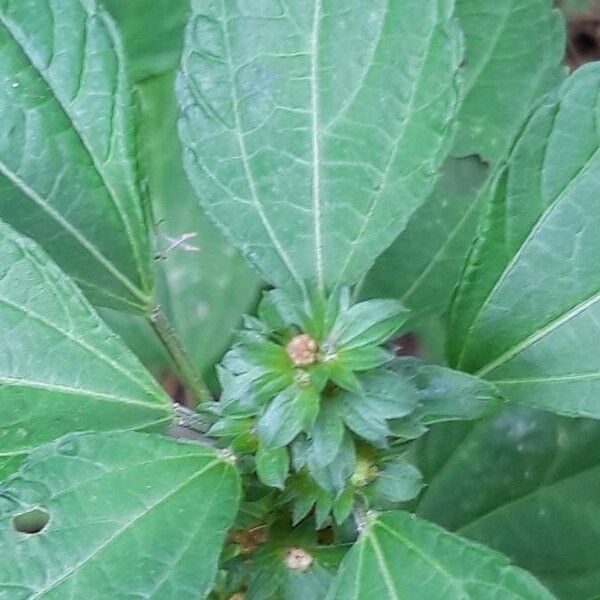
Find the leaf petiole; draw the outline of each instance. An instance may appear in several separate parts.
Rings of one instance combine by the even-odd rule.
[[[175,366],[182,381],[198,402],[206,402],[212,399],[211,393],[197,370],[193,365],[171,326],[165,317],[161,306],[156,306],[148,316],[148,321],[167,350]]]

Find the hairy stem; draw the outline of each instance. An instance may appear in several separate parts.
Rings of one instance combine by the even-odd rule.
[[[212,400],[209,390],[187,355],[171,326],[165,318],[161,307],[158,306],[154,308],[149,316],[149,322],[167,350],[177,370],[181,380],[198,402],[204,402]]]

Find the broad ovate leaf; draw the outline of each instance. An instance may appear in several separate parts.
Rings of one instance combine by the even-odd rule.
[[[413,215],[406,229],[395,242],[376,262],[365,282],[363,297],[396,297],[419,315],[439,314],[446,310],[452,290],[460,277],[463,265],[476,233],[478,222],[489,192],[489,180],[497,164],[505,159],[527,119],[546,93],[555,88],[564,76],[563,58],[565,42],[564,26],[559,12],[550,0],[456,0],[456,14],[464,34],[465,53],[463,98],[458,115],[458,127],[451,155],[442,168],[441,176],[428,200]]]
[[[0,501],[0,543],[4,551],[0,557],[0,597],[14,600],[80,598],[95,600],[134,598],[192,600],[206,597],[216,576],[218,558],[227,531],[235,517],[239,500],[239,482],[235,468],[211,449],[152,435],[128,432],[122,433],[71,434],[38,450],[26,459],[18,474],[3,483]],[[37,533],[22,531],[23,516],[35,510],[46,516],[46,525]]]
[[[77,281],[95,303],[135,311],[146,310],[149,304],[152,285],[148,216],[137,187],[131,91],[125,71],[122,49],[112,23],[95,0],[0,0],[0,217],[43,245],[56,262]]]
[[[331,0],[238,2],[193,0],[178,86],[182,113],[179,131],[184,143],[186,169],[207,212],[262,273],[265,279],[279,287],[304,287],[305,281],[315,282],[320,289],[357,281],[404,227],[408,219],[433,188],[436,171],[447,154],[457,102],[457,71],[461,56],[460,32],[453,16],[454,0],[422,0],[418,2],[351,1],[342,5]]]
[[[600,74],[599,65],[590,65],[578,71],[563,85],[556,100],[545,103],[532,118],[515,148],[506,173],[498,179],[478,243],[467,267],[451,310],[448,351],[452,365],[493,381],[507,398],[568,415],[600,417],[599,386],[600,363],[598,350],[600,305],[600,240],[596,234],[599,217],[597,199],[600,192],[600,133],[598,129]]]
[[[346,557],[327,597],[328,600],[390,600],[426,598],[430,600],[551,600],[555,597],[549,592],[529,573],[511,565],[506,557],[481,545],[469,541],[406,512],[390,512],[369,518],[355,546]]]
[[[566,418],[521,406],[503,410],[492,418],[474,425],[456,424],[436,428],[420,442],[415,457],[427,476],[428,484],[417,509],[420,515],[462,535],[491,546],[508,555],[519,565],[535,574],[555,593],[566,600],[585,600],[600,595],[600,577],[596,552],[589,550],[600,547],[600,424],[594,420]]]
[[[0,223],[0,381],[0,461],[14,455],[22,454],[71,430],[105,430],[167,427],[171,420],[170,402],[160,387],[123,343],[101,320],[76,286],[47,256],[36,244]]]

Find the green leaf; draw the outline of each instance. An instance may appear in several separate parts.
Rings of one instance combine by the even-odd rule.
[[[220,458],[212,449],[150,435],[131,433],[70,435],[36,451],[25,462],[18,475],[6,481],[0,503],[0,545],[9,551],[0,555],[0,596],[24,600],[74,597],[101,600],[108,598],[195,599],[206,597],[216,575],[218,557],[227,531],[235,517],[239,500],[239,483],[235,468]],[[47,525],[35,536],[15,530],[15,516],[37,507],[50,518]]]
[[[310,387],[299,390],[289,386],[271,401],[257,423],[257,432],[261,440],[266,446],[274,448],[285,446],[289,443],[303,430],[310,428],[317,416],[319,397]]]
[[[381,255],[365,279],[361,292],[362,298],[383,297],[398,297],[403,304],[414,311],[412,315],[423,316],[442,313],[446,309],[452,290],[459,278],[469,248],[475,236],[482,208],[486,195],[484,188],[490,172],[489,167],[477,155],[461,158],[450,157],[442,166],[436,186],[427,201],[413,215],[406,229],[388,250]]]
[[[94,0],[66,0],[60,3],[32,0],[1,0],[0,5],[0,45],[2,52],[0,73],[0,217],[44,246],[57,263],[76,280],[96,304],[143,312],[148,309],[152,287],[151,260],[147,211],[138,191],[136,170],[132,104],[129,83],[124,69],[122,48],[112,22]]]
[[[2,481],[9,475],[16,471],[20,465],[23,457],[20,455],[16,455],[14,456],[0,456],[0,481]]]
[[[128,346],[147,369],[160,379],[169,373],[174,373],[174,368],[168,353],[145,316],[128,313],[113,309],[101,308],[98,312],[102,318],[109,326]]]
[[[530,600],[552,600],[553,596],[528,573],[511,565],[503,555],[450,533],[437,526],[404,512],[390,512],[369,519],[358,541],[346,557],[327,597],[328,600],[346,600],[351,597],[360,600],[397,600],[401,598],[427,598],[433,600],[495,600],[499,598]]]
[[[418,461],[429,483],[418,507],[419,514],[463,535],[489,545],[510,556],[518,564],[534,573],[560,597],[566,600],[586,600],[600,596],[600,574],[597,563],[597,553],[589,550],[600,547],[600,448],[598,444],[600,425],[597,421],[565,418],[523,407],[514,407],[471,427],[451,425],[436,428],[419,443]]]
[[[285,481],[289,473],[289,456],[286,447],[278,448],[266,448],[260,445],[256,457],[256,468],[257,474],[261,482],[269,486],[283,489]]]
[[[314,480],[322,490],[334,494],[338,494],[343,491],[347,484],[356,467],[356,449],[354,441],[351,435],[346,430],[343,437],[337,453],[329,464],[323,466],[322,462],[316,460],[315,453],[311,452],[308,456],[308,461],[309,471]],[[317,514],[316,516],[317,528],[321,528],[331,508],[331,501],[334,498],[327,495],[324,498],[328,501],[320,511],[317,500]],[[319,512],[323,513],[319,516]]]
[[[349,429],[364,439],[380,447],[385,447],[387,443],[387,436],[391,433],[386,420],[404,418],[418,408],[418,393],[415,387],[408,378],[389,369],[380,369],[364,376],[361,380],[361,387],[358,391],[342,392],[329,400],[336,408],[339,415]]]
[[[93,310],[74,283],[52,263],[37,245],[0,222],[0,381],[0,459],[24,453],[56,437],[73,430],[104,430],[150,428],[164,428],[172,421],[170,402],[160,387],[118,337],[114,335]]]
[[[405,226],[409,217],[432,190],[437,169],[445,157],[453,134],[450,122],[457,107],[457,70],[461,57],[460,38],[451,0],[391,3],[351,1],[342,12],[320,0],[281,2],[263,0],[259,6],[246,0],[234,4],[220,0],[209,4],[195,0],[185,43],[179,89],[182,117],[179,131],[184,142],[186,169],[207,211],[271,284],[281,287],[303,287],[306,280],[316,282],[319,288],[357,281]]]
[[[600,405],[597,400],[600,364],[597,346],[600,288],[599,239],[596,234],[598,217],[596,202],[600,187],[600,133],[597,128],[600,76],[599,65],[589,65],[573,74],[561,89],[558,98],[543,105],[529,123],[512,156],[506,176],[500,178],[477,244],[466,270],[451,310],[449,332],[449,357],[452,365],[493,381],[506,398],[568,415],[600,417]]]
[[[389,503],[406,502],[415,498],[419,493],[423,487],[422,476],[418,468],[404,460],[394,460],[387,463],[384,467],[377,475],[376,479],[367,491],[368,495],[377,503]]]
[[[390,433],[385,416],[373,410],[373,404],[363,401],[366,399],[357,394],[344,394],[338,403],[340,416],[341,416],[346,426],[358,436],[366,440],[379,447],[386,447],[387,443],[387,437]]]
[[[393,353],[379,346],[364,346],[346,350],[338,350],[337,355],[339,362],[343,364],[345,368],[351,371],[355,371],[364,372],[376,369],[392,361],[394,357]]]
[[[346,521],[351,515],[354,503],[355,490],[353,486],[348,486],[334,501],[332,509],[332,513],[336,523],[340,525]]]
[[[564,73],[563,60],[565,41],[562,19],[550,0],[456,0],[456,13],[463,30],[466,56],[463,69],[465,81],[464,97],[458,115],[458,129],[451,157],[445,164],[435,189],[427,201],[413,215],[406,229],[395,242],[378,260],[366,280],[363,292],[364,297],[396,297],[419,315],[445,312],[451,293],[461,274],[463,264],[476,233],[477,224],[486,199],[486,182],[496,164],[503,161],[533,109],[547,92],[557,86]]]
[[[243,313],[251,309],[257,297],[259,280],[246,263],[210,222],[201,209],[183,170],[181,145],[177,133],[178,104],[175,96],[174,79],[183,41],[183,33],[189,7],[187,2],[132,0],[108,0],[107,5],[122,32],[131,75],[137,82],[136,90],[140,103],[139,145],[140,149],[140,169],[158,225],[157,247],[161,253],[187,235],[194,236],[169,252],[156,264],[157,296],[186,351],[200,372],[205,371],[219,359],[227,347]],[[148,334],[140,333],[140,326],[130,317],[122,329],[137,355],[145,358],[148,354]],[[162,372],[171,369],[168,360],[154,352],[147,362]]]
[[[493,384],[473,376],[457,371],[436,365],[425,364],[418,359],[408,357],[396,359],[392,365],[394,371],[412,383],[418,390],[417,395],[420,406],[416,412],[421,422],[426,425],[444,421],[459,420],[474,420],[486,416],[498,408],[501,403],[501,398],[497,389]]]
[[[311,443],[310,450],[312,454],[312,460],[321,467],[329,465],[335,458],[339,450],[343,440],[344,434],[344,427],[343,422],[334,403],[326,400],[322,402],[316,421],[311,431]]]
[[[349,350],[368,345],[377,345],[386,341],[396,333],[406,323],[408,312],[406,308],[396,300],[372,300],[355,304],[341,314],[336,321],[331,332],[332,345]]]
[[[345,552],[344,545],[322,546],[318,544],[317,537],[312,526],[301,526],[290,529],[281,523],[277,523],[268,531],[268,540],[249,556],[240,556],[227,564],[229,584],[219,597],[236,599],[235,591],[247,600],[323,600],[331,583],[335,571],[342,559]],[[245,590],[239,593],[241,587]]]
[[[457,16],[465,35],[465,85],[458,117],[459,125],[453,149],[454,156],[478,155],[485,161],[496,163],[504,158],[530,112],[548,90],[555,88],[564,76],[565,69],[561,65],[564,56],[565,38],[564,20],[552,0],[498,0],[492,4],[485,0],[457,0]],[[543,39],[535,37],[531,39],[540,31],[544,31]]]

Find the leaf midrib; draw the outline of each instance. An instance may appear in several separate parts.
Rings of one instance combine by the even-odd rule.
[[[157,397],[156,390],[149,389],[148,383],[136,378],[129,370],[122,368],[120,364],[112,360],[109,356],[63,329],[45,318],[41,315],[0,296],[0,303],[22,314],[27,318],[34,320],[43,326],[57,333],[85,350],[90,354],[120,373],[147,393],[153,397]]]
[[[232,93],[232,104],[234,120],[234,132],[238,146],[246,180],[248,184],[251,196],[251,201],[254,206],[263,226],[277,253],[302,291],[304,284],[295,268],[287,252],[278,238],[264,210],[259,198],[253,173],[250,167],[248,152],[246,146],[239,108],[239,95],[234,75],[235,71],[232,61],[232,54],[230,40],[229,21],[227,17],[223,29],[223,37],[226,55],[226,62],[230,80],[230,86]],[[226,12],[225,2],[222,9]]]
[[[410,550],[411,550],[424,561],[445,577],[452,582],[455,587],[460,594],[463,600],[470,600],[471,598],[466,592],[462,583],[440,563],[436,561],[430,556],[424,552],[418,547],[411,543],[411,542],[407,537],[401,536],[399,532],[391,528],[380,521],[378,521],[374,524],[387,532],[392,537],[396,539]],[[451,534],[445,532],[445,535],[450,536]],[[371,540],[374,538],[370,535]]]
[[[496,359],[486,364],[475,373],[476,376],[482,377],[486,376],[499,367],[505,364],[535,344],[587,310],[600,301],[600,291],[594,294],[583,301],[578,303],[571,308],[564,312],[557,318],[539,329],[507,350]]]
[[[317,281],[319,290],[323,293],[325,284],[324,280],[322,226],[321,197],[321,183],[320,179],[321,173],[320,156],[321,152],[320,117],[319,63],[319,48],[318,44],[320,36],[321,12],[321,0],[314,0],[313,25],[310,48],[311,62],[311,108],[312,130],[312,190],[316,271]]]
[[[11,377],[0,374],[0,394],[2,391],[2,386],[26,388],[51,392],[57,392],[70,396],[86,397],[112,403],[132,405],[170,414],[169,407],[166,403],[162,404],[158,402],[147,402],[138,399],[92,390],[88,388],[77,388],[66,385],[34,380],[22,377]]]

